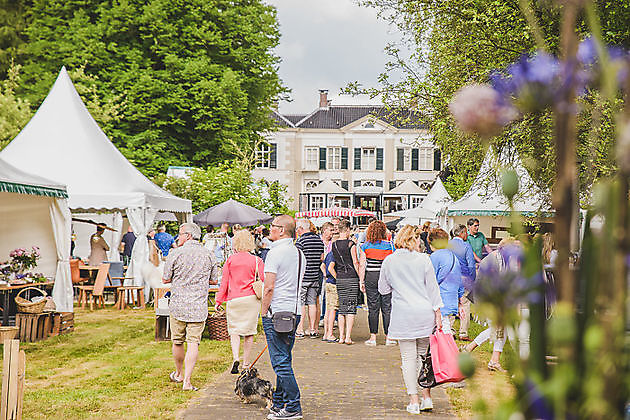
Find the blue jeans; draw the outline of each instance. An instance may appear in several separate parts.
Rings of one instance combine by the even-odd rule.
[[[271,363],[274,371],[277,377],[277,382],[275,390],[273,394],[273,407],[277,409],[285,408],[288,412],[301,412],[300,397],[300,392],[294,374],[292,367],[292,350],[295,340],[295,333],[279,334],[274,330],[271,318],[266,317],[262,317],[263,330],[266,336]],[[299,314],[296,322],[300,320]]]

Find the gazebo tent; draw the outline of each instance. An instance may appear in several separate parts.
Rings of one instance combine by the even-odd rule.
[[[148,256],[148,245],[146,235],[158,211],[169,211],[175,213],[180,221],[192,219],[191,202],[173,195],[155,185],[131,164],[110,141],[89,113],[73,85],[64,66],[49,93],[36,113],[26,126],[1,153],[0,157],[17,167],[27,167],[35,174],[67,185],[70,210],[79,213],[102,212],[118,213],[117,222],[113,227],[120,232],[122,227],[122,212],[126,213],[130,224],[139,239],[135,244],[129,269],[135,285],[143,285],[141,269]]]
[[[421,224],[425,221],[434,221],[438,219],[440,211],[449,204],[452,203],[452,199],[446,190],[440,178],[438,177],[431,189],[419,206],[410,209],[388,213],[384,216],[390,217],[405,218],[399,222],[400,225],[411,224]]]
[[[503,229],[509,227],[509,217],[513,211],[527,217],[536,217],[540,221],[548,221],[553,216],[549,203],[543,200],[549,195],[536,185],[515,152],[498,154],[490,147],[480,169],[470,189],[462,198],[448,206],[449,227],[460,223],[464,224],[468,218],[473,217],[480,219],[480,229],[488,237],[494,237],[492,227]],[[502,193],[501,179],[500,172],[505,169],[512,169],[517,173],[519,181],[519,191],[513,201],[513,210],[509,206],[507,198]]]
[[[453,203],[453,199],[446,190],[439,176],[438,176],[431,189],[427,195],[422,202],[420,207],[434,211],[437,213],[445,207]]]
[[[4,260],[14,248],[30,249],[33,245],[40,248],[41,256],[37,266],[33,270],[55,279],[52,296],[58,311],[73,312],[73,293],[71,277],[68,261],[70,256],[71,217],[67,202],[67,193],[65,185],[24,172],[0,159],[0,259]]]

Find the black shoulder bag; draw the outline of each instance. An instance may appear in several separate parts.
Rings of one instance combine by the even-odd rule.
[[[300,286],[300,279],[302,260],[302,253],[298,248],[298,270],[297,274],[296,297],[296,307],[295,312],[287,311],[281,311],[272,313],[272,321],[273,329],[278,333],[285,334],[294,332],[297,325],[297,316],[299,296]]]

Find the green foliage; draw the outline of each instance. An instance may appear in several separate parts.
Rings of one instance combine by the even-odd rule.
[[[11,64],[7,72],[7,79],[0,83],[0,110],[3,110],[0,114],[0,151],[13,139],[26,124],[31,117],[30,104],[26,101],[15,96],[15,89],[19,83],[19,74],[20,66]]]
[[[230,140],[241,146],[251,146],[262,132],[273,126],[269,115],[271,100],[283,91],[277,73],[278,58],[271,51],[279,43],[279,33],[275,9],[260,0],[237,2],[225,0],[124,0],[112,2],[97,0],[35,0],[6,11],[17,15],[16,19],[5,18],[9,23],[5,43],[0,35],[0,67],[4,55],[10,55],[23,66],[24,82],[17,93],[36,107],[46,95],[63,64],[84,84],[87,91],[80,92],[86,102],[97,105],[94,117],[127,158],[149,176],[164,172],[168,165],[208,166],[232,157],[232,150],[226,146]]]

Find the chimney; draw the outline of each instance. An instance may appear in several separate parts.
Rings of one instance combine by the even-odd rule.
[[[327,89],[320,89],[319,92],[319,108],[327,108],[330,104],[330,102],[327,97],[328,91]]]

